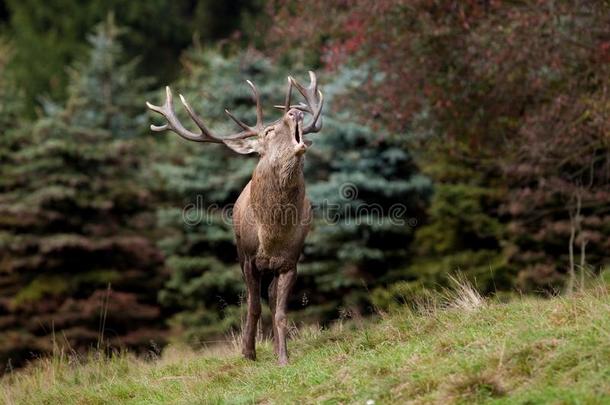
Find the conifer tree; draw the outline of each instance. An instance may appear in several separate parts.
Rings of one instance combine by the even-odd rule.
[[[67,106],[49,108],[48,113],[29,128],[18,130],[19,143],[2,164],[0,195],[0,320],[2,325],[0,362],[15,365],[33,354],[48,353],[58,345],[66,345],[79,352],[94,347],[125,346],[141,349],[163,340],[163,322],[156,300],[156,292],[163,281],[163,257],[149,238],[154,223],[153,200],[142,159],[148,146],[134,137],[142,130],[144,108],[135,107],[145,98],[143,82],[134,76],[133,64],[123,62],[117,27],[110,18],[97,27],[90,39],[91,49],[88,61],[77,66],[72,74]]]

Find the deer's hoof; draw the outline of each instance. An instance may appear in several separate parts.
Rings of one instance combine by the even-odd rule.
[[[250,360],[255,361],[256,359],[256,353],[252,351],[244,351],[243,354],[244,358]]]

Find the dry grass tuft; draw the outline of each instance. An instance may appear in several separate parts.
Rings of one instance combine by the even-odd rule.
[[[444,302],[446,307],[470,312],[479,309],[485,305],[485,300],[472,284],[472,283],[463,277],[464,276],[449,276],[450,281],[454,284],[452,289],[446,289],[443,294]]]

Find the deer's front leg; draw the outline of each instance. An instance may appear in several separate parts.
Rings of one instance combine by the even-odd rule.
[[[278,335],[275,318],[276,310],[277,295],[278,277],[275,275],[268,289],[269,302],[269,306],[271,311],[272,323],[273,340],[274,354],[278,355],[279,346],[278,345]]]
[[[257,325],[261,314],[260,292],[261,278],[260,272],[256,268],[250,260],[244,261],[243,273],[247,291],[247,312],[246,325],[243,334],[243,347],[242,352],[245,358],[255,360],[256,358],[255,342]]]
[[[280,365],[286,365],[288,362],[288,357],[286,344],[287,330],[287,316],[286,314],[289,295],[296,280],[297,275],[296,266],[285,272],[280,272],[280,273],[277,279],[277,291],[275,311],[274,322],[275,320],[275,328],[277,332],[278,352],[278,360]]]

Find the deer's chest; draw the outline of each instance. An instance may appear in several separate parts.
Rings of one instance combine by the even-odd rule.
[[[311,217],[309,202],[306,199],[296,204],[287,205],[277,204],[270,210],[265,210],[264,219],[260,217],[257,225],[258,247],[256,255],[258,260],[271,270],[277,270],[286,266],[290,267],[297,262],[301,253],[304,241],[309,229],[309,224]]]

